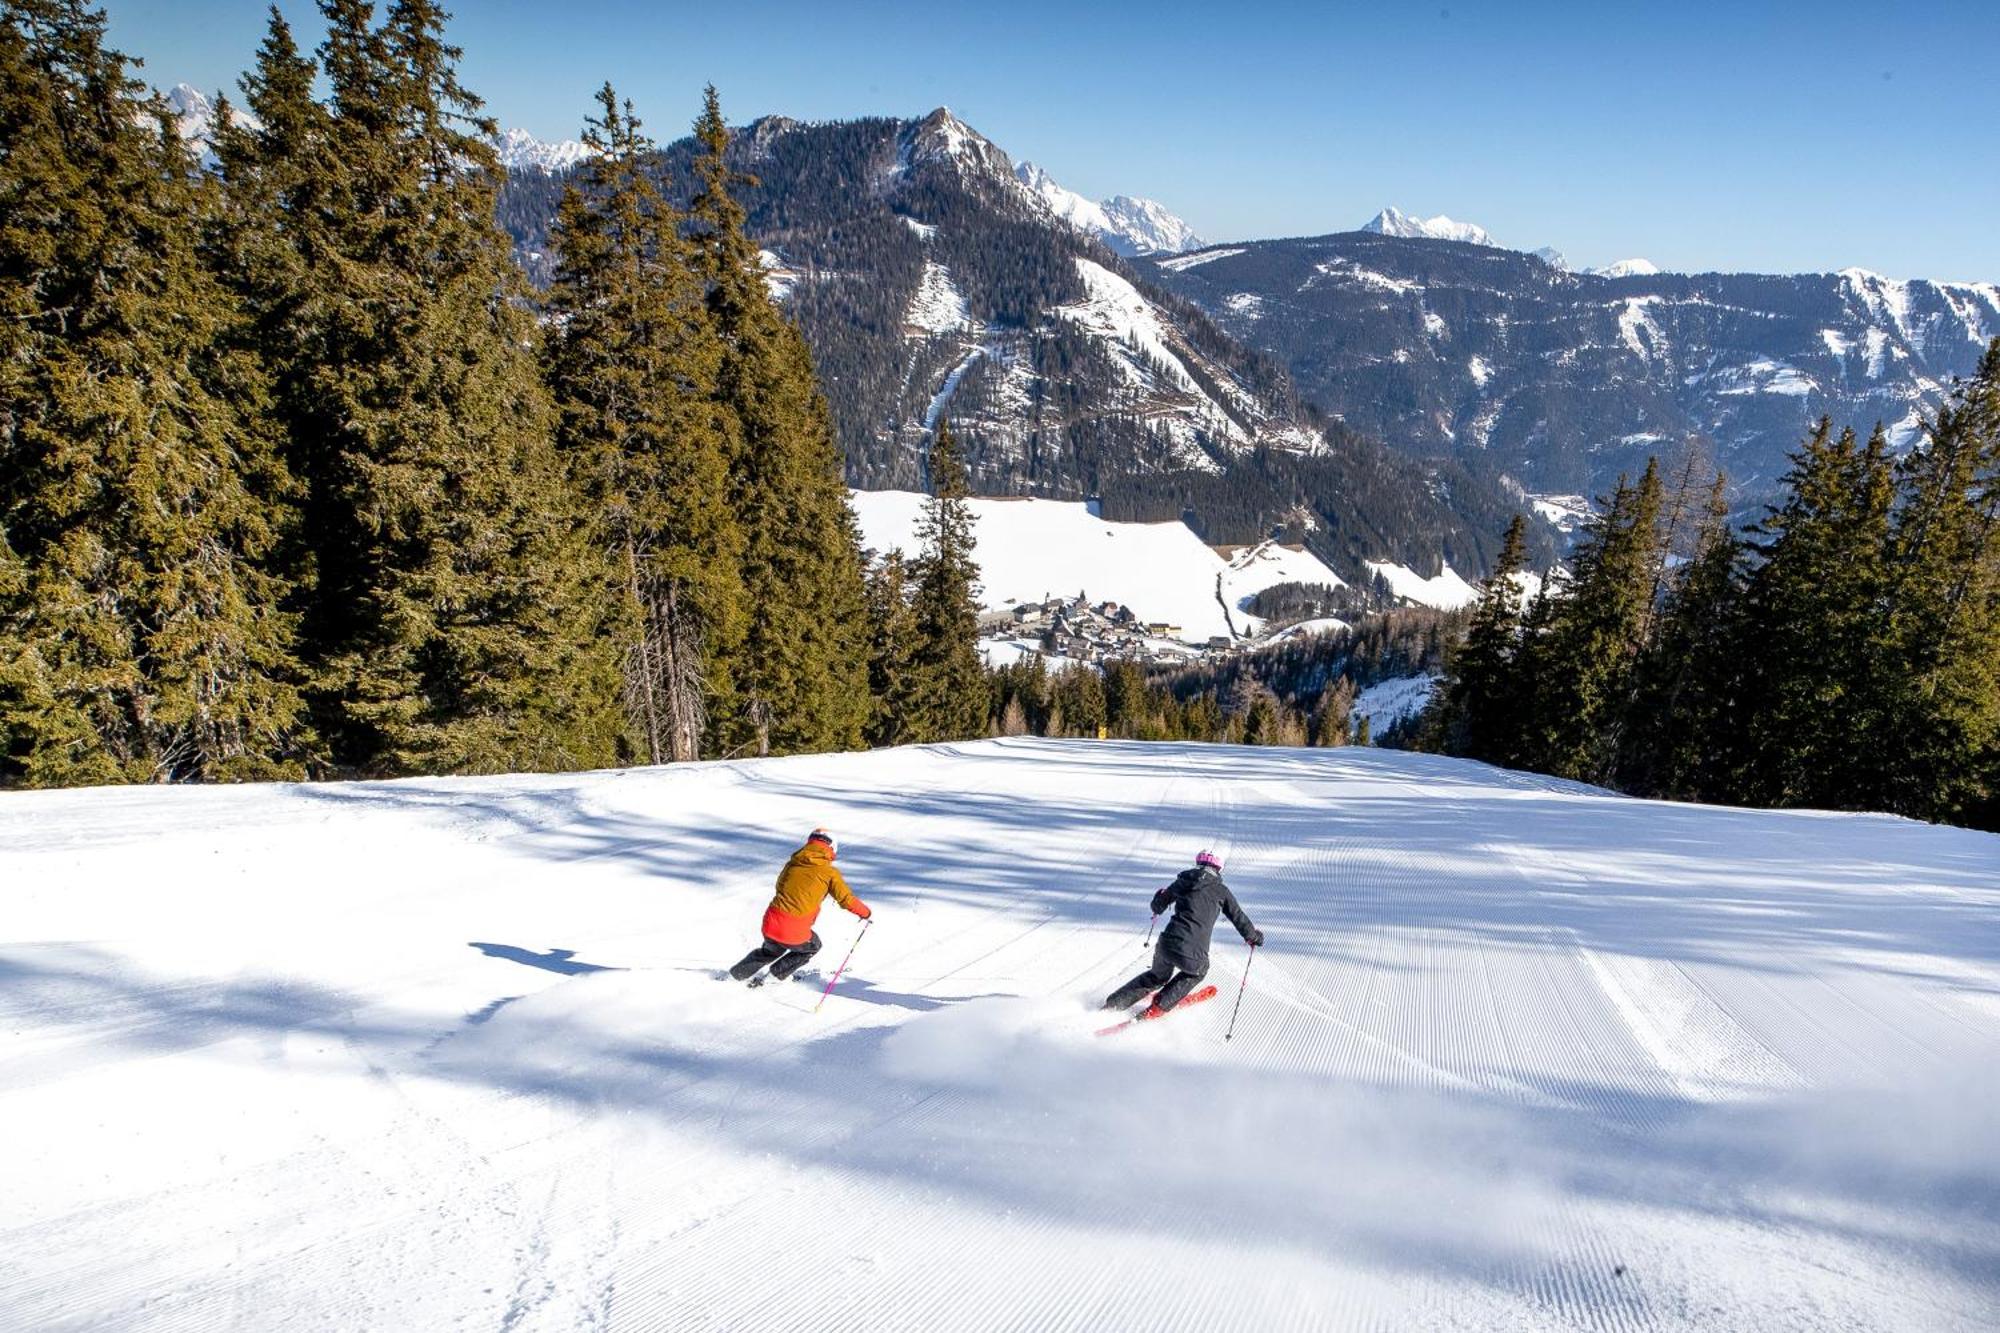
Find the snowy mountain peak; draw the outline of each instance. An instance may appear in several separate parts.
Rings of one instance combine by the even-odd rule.
[[[1201,247],[1207,243],[1183,220],[1156,201],[1124,195],[1117,195],[1104,202],[1103,207],[1115,226],[1132,242],[1136,253],[1180,253]]]
[[[1609,265],[1585,270],[1589,274],[1610,278],[1619,278],[1637,276],[1650,276],[1659,274],[1662,270],[1649,260],[1641,257],[1634,257],[1621,260]]]
[[[1457,221],[1445,215],[1424,219],[1413,217],[1392,206],[1384,209],[1359,229],[1365,232],[1395,237],[1445,240],[1495,248],[1498,244],[1486,230],[1475,224]]]
[[[216,126],[216,113],[214,105],[206,95],[191,85],[181,82],[163,94],[163,99],[174,115],[176,130],[183,142],[191,148],[204,167],[213,168],[216,164],[213,142]],[[260,121],[238,106],[229,107],[231,123],[240,127],[259,128]]]
[[[1120,194],[1099,204],[1058,184],[1040,165],[1024,161],[1014,171],[1022,186],[1052,212],[1078,230],[1097,237],[1114,252],[1126,256],[1183,252],[1206,244],[1187,223],[1155,201]]]
[[[1532,257],[1539,259],[1551,267],[1563,272],[1570,272],[1570,266],[1564,255],[1554,247],[1546,246],[1531,252]]]
[[[163,96],[176,115],[179,132],[184,140],[206,142],[213,130],[214,116],[212,103],[202,92],[185,82],[176,85]]]
[[[592,150],[576,140],[544,142],[523,129],[510,129],[501,133],[494,142],[502,166],[509,170],[535,169],[547,173],[556,173],[572,168],[592,155]]]

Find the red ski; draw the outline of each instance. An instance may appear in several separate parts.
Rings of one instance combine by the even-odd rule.
[[[1174,1012],[1213,998],[1218,994],[1215,984],[1209,984],[1184,997],[1175,1007]],[[1121,1031],[1139,1022],[1149,1021],[1152,1014],[1150,1008],[1135,1016],[1098,1030],[1095,1035],[1102,1037]],[[1165,1017],[1164,1012],[1157,1017]]]

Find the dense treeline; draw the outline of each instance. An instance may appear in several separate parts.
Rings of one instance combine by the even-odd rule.
[[[1412,608],[1371,615],[1350,628],[1289,640],[1247,654],[1151,671],[1130,660],[1110,663],[1102,670],[1074,664],[1052,670],[1038,654],[989,672],[988,730],[999,735],[1114,736],[1127,739],[1322,746],[1402,742],[1399,728],[1371,736],[1366,719],[1352,716],[1353,705],[1360,692],[1384,680],[1441,673],[1450,648],[1464,634],[1465,614]]]
[[[867,582],[834,431],[804,338],[772,301],[725,153],[731,140],[712,89],[697,124],[684,207],[657,187],[655,146],[608,86],[586,135],[597,156],[566,179],[548,249],[550,287],[538,310],[495,215],[501,175],[479,100],[463,87],[435,0],[319,0],[326,39],[307,56],[276,9],[244,89],[248,116],[219,107],[215,172],[203,171],[82,0],[11,0],[0,18],[0,747],[0,782],[16,785],[533,770],[858,746],[871,736],[953,737],[982,729],[984,693],[971,657],[971,565],[953,444],[942,430],[932,468],[946,486],[914,568]],[[901,643],[915,684],[875,688],[888,638]]]
[[[1761,805],[1873,810],[2000,828],[2000,339],[1905,458],[1892,459],[1880,428],[1865,442],[1823,420],[1793,455],[1780,502],[1743,537],[1728,525],[1719,476],[1705,490],[1688,475],[1668,486],[1651,465],[1637,483],[1621,483],[1579,544],[1570,577],[1521,606],[1521,524],[1513,529],[1427,722],[1426,741],[1447,751],[1661,797]]]

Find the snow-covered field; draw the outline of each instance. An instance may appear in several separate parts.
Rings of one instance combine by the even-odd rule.
[[[0,1328],[176,1329],[1992,1329],[2000,1311],[2000,838],[1882,818],[1665,806],[1432,756],[1014,740],[877,753],[574,776],[327,786],[116,790],[0,795],[0,1133]],[[1103,1041],[1088,1004],[1141,966],[1146,894],[1208,844],[1270,942],[1254,961],[1234,1041],[1222,1040],[1247,953],[1224,926],[1215,946],[1219,1001]],[[779,862],[819,822],[843,836],[842,865],[879,914],[830,1002],[798,982],[751,992],[711,977],[749,946]],[[828,908],[822,979],[854,938],[853,919]]]
[[[1015,603],[1086,593],[1093,602],[1108,600],[1130,605],[1143,621],[1164,621],[1180,628],[1179,639],[1197,643],[1236,630],[1250,633],[1264,623],[1239,608],[1258,591],[1289,580],[1337,587],[1343,580],[1313,554],[1267,542],[1236,550],[1226,559],[1181,522],[1135,523],[1104,520],[1085,503],[1034,499],[975,498],[970,501],[984,608],[997,611]],[[918,551],[917,527],[927,495],[904,491],[852,491],[851,496],[867,548]],[[1218,580],[1231,609],[1226,618],[1218,595]]]

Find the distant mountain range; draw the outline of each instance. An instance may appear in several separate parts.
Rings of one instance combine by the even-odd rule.
[[[1790,451],[1822,413],[1864,431],[1881,420],[1899,449],[1917,439],[1922,421],[2000,331],[2000,286],[1893,280],[1861,270],[1791,276],[1666,274],[1632,261],[1609,275],[1569,273],[1536,257],[1485,245],[1366,231],[1300,239],[1248,242],[1140,263],[1247,344],[1282,358],[1305,396],[1363,431],[1419,456],[1487,459],[1535,494],[1598,493],[1653,454],[1672,459],[1691,447],[1711,453],[1729,473],[1747,506],[1768,495]]]

